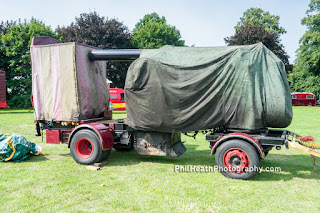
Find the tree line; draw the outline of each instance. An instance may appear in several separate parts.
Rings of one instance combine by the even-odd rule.
[[[30,46],[32,38],[36,36],[50,36],[62,42],[70,42],[75,41],[98,47],[102,49],[110,49],[137,48],[142,49],[155,48],[159,48],[165,45],[185,46],[185,41],[181,39],[182,37],[179,30],[174,26],[168,24],[166,18],[155,13],[147,14],[141,19],[136,24],[132,32],[121,22],[117,19],[101,16],[96,12],[82,13],[69,26],[59,26],[54,30],[43,22],[35,18],[28,20],[13,20],[0,23],[0,70],[6,71],[6,76],[8,92],[8,103],[11,107],[24,108],[30,107],[31,83]],[[293,66],[289,66],[289,58],[281,41],[280,36],[287,32],[279,23],[280,17],[272,14],[259,8],[251,8],[244,12],[236,26],[234,35],[224,38],[226,45],[245,45],[263,42],[273,53],[279,57],[286,66],[290,86],[292,91],[303,91],[312,92],[319,95],[320,91],[320,50],[318,47],[320,40],[320,0],[311,0],[309,6],[306,17],[302,19],[302,24],[307,26],[307,30],[300,40],[300,46],[297,52],[297,58]],[[106,62],[108,71],[107,75],[108,79],[112,81],[115,87],[124,87],[125,78],[130,62]]]

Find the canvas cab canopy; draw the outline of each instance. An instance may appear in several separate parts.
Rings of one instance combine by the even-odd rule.
[[[76,122],[85,119],[89,119],[98,117],[108,108],[109,102],[109,93],[106,81],[106,63],[102,61],[90,61],[88,57],[89,51],[96,48],[86,45],[74,42],[66,43],[62,43],[50,37],[35,37],[32,41],[31,49],[32,71],[32,89],[34,112],[36,120],[59,121],[72,121]]]

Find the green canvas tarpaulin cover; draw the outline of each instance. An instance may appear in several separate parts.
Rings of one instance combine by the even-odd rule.
[[[0,162],[11,161],[21,161],[25,160],[31,156],[32,155],[36,155],[43,154],[42,149],[41,147],[34,143],[27,141],[27,139],[23,136],[18,134],[14,134],[10,136],[5,135],[0,133]]]
[[[184,132],[208,129],[218,127],[253,130],[269,127],[278,128],[286,128],[292,121],[292,109],[290,91],[284,66],[280,59],[261,43],[252,45],[242,46],[208,47],[178,47],[166,46],[156,50],[143,50],[139,58],[132,63],[128,70],[125,87],[125,98],[128,118],[127,122],[129,126],[137,130],[164,132]]]

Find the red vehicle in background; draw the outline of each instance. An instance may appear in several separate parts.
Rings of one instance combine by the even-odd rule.
[[[126,110],[124,98],[124,90],[120,88],[109,88],[110,96],[110,102],[109,109],[112,110],[120,111],[124,111]]]
[[[293,92],[295,93],[291,93],[292,103],[292,105],[298,106],[311,105],[316,105],[316,98],[314,94],[313,93],[305,92]]]
[[[5,71],[0,71],[0,109],[3,108],[10,108],[7,106],[6,93],[6,84],[5,75]]]

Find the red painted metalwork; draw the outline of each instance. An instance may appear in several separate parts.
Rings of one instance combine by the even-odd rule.
[[[102,149],[104,150],[108,150],[112,148],[113,146],[113,136],[110,130],[108,129],[104,129],[106,130],[99,130],[100,132],[100,134],[103,140],[102,141]]]
[[[5,101],[0,101],[0,108],[10,108],[7,106],[7,102]]]
[[[78,130],[83,129],[90,129],[94,131],[99,137],[101,144],[102,150],[109,150],[113,148],[113,136],[109,128],[104,125],[105,124],[97,123],[90,123],[86,124],[83,124],[76,127],[72,132],[69,138],[69,142],[68,143],[70,147],[70,142],[73,136]]]
[[[212,156],[215,152],[218,146],[222,144],[224,142],[226,142],[231,139],[242,139],[252,144],[256,148],[259,153],[261,158],[264,159],[265,157],[265,155],[261,146],[259,143],[258,139],[253,138],[251,135],[245,133],[238,132],[234,133],[228,134],[218,139],[217,141],[212,148],[211,153]]]
[[[78,156],[84,159],[86,159],[90,157],[92,155],[94,147],[93,147],[92,143],[89,139],[85,138],[82,138],[78,140],[75,146]]]
[[[291,93],[292,105],[300,106],[305,105],[316,105],[316,98],[314,94],[313,93],[305,92],[294,92],[296,93]]]
[[[6,93],[6,86],[5,73],[4,71],[0,71],[0,108],[10,108],[7,106]]]
[[[124,90],[120,88],[109,88],[110,98],[110,104],[109,108],[112,110],[120,111],[124,111],[127,109],[124,107],[112,107],[115,106],[118,104],[123,104],[125,103],[124,98]]]
[[[249,157],[248,157],[247,153],[242,150],[242,149],[237,148],[233,148],[226,151],[223,157],[223,162],[225,166],[226,167],[232,172],[238,174],[245,172],[245,168],[248,168],[250,163]]]
[[[60,131],[58,130],[46,130],[46,143],[56,144],[60,144]]]
[[[64,143],[68,143],[69,136],[72,131],[73,130],[46,130],[46,143],[57,144]]]

